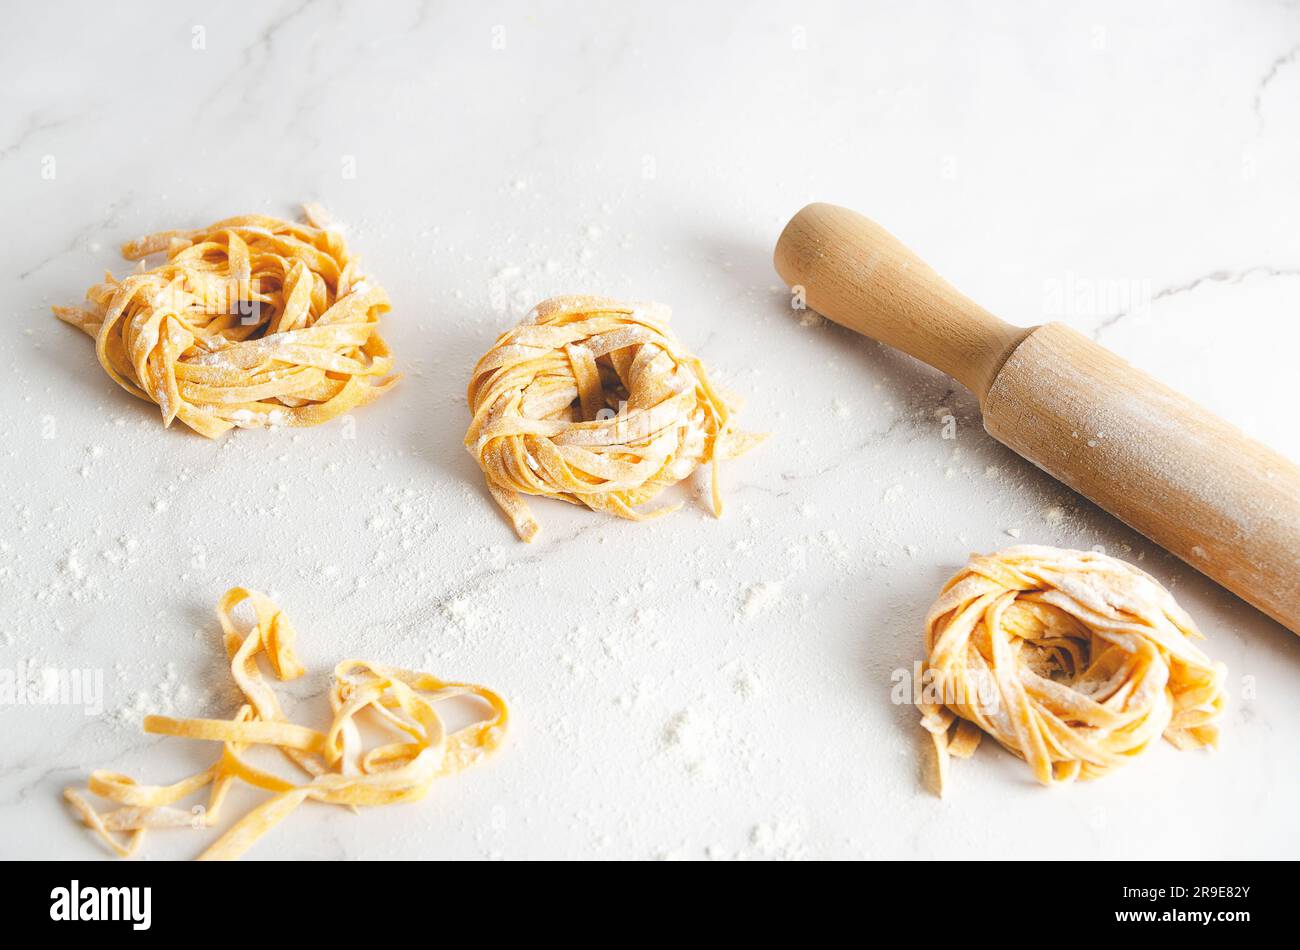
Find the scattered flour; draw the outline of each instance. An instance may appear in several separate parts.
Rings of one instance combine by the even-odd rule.
[[[808,848],[806,843],[807,833],[806,823],[798,818],[786,817],[772,822],[755,825],[751,831],[749,841],[751,848],[750,857],[781,860],[800,860],[808,857]]]
[[[665,752],[681,760],[688,773],[699,774],[714,771],[716,766],[710,755],[712,741],[714,737],[714,723],[696,707],[689,707],[673,715],[662,730],[661,745]]]
[[[767,581],[749,585],[743,592],[738,615],[743,619],[748,620],[769,612],[774,609],[781,603],[784,585],[782,581]]]

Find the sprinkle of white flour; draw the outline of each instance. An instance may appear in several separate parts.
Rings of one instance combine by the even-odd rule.
[[[751,619],[768,612],[779,604],[782,598],[783,586],[782,581],[768,581],[750,585],[743,593],[739,612],[741,617],[745,619]]]
[[[713,771],[714,765],[708,754],[716,727],[695,707],[688,707],[673,715],[663,729],[661,743],[663,750],[681,760],[689,773],[696,774]]]

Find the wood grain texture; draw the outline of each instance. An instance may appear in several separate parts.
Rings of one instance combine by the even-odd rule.
[[[805,207],[790,221],[776,243],[775,268],[789,286],[805,288],[807,306],[842,325],[897,348],[958,379],[981,400],[1005,359],[1030,330],[1007,324],[957,291],[889,232],[861,214],[834,205],[818,203]]]
[[[995,438],[1295,632],[1300,633],[1300,468],[1202,407],[1062,323],[1040,326],[1013,352],[991,386],[984,403],[984,426]]]
[[[879,225],[849,209],[815,203],[801,210],[784,229],[775,251],[775,267],[790,286],[803,288],[807,305],[838,323],[898,348],[957,378],[979,398],[989,434],[1295,632],[1300,634],[1300,468],[1216,416],[1061,323],[1026,329],[1009,325],[963,296]]]

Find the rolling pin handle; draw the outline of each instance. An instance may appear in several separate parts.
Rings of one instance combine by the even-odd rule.
[[[885,229],[855,211],[829,204],[814,202],[797,213],[786,226],[777,243],[774,263],[779,274],[791,287],[802,287],[807,305],[835,322],[899,349],[958,379],[978,397],[982,405],[993,380],[1013,350],[1033,330],[1009,325],[958,292]]]

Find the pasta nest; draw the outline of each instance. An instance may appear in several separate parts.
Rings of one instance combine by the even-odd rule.
[[[1098,777],[1127,762],[1162,735],[1180,750],[1217,745],[1219,719],[1225,703],[1223,665],[1214,663],[1192,642],[1204,637],[1168,591],[1146,573],[1118,559],[1097,553],[1023,544],[989,555],[976,555],[945,587],[927,616],[922,710],[924,727],[934,737],[941,793],[950,756],[969,757],[984,731],[1029,764],[1036,779],[1045,785]]]
[[[176,419],[212,439],[234,427],[305,426],[317,425],[378,397],[395,383],[390,352],[378,332],[378,318],[391,308],[384,289],[365,279],[339,231],[330,227],[322,209],[306,206],[307,225],[261,216],[232,217],[198,230],[161,232],[123,245],[123,257],[141,262],[139,271],[119,281],[110,274],[87,292],[88,307],[54,307],[55,315],[95,338],[98,361],[115,381],[134,396],[159,405],[165,427]],[[165,252],[165,262],[145,270],[144,258]]]
[[[667,326],[670,310],[661,304],[631,304],[594,296],[552,297],[537,306],[523,323],[502,334],[475,367],[467,393],[473,418],[464,443],[485,474],[489,490],[523,540],[531,541],[539,529],[521,495],[551,497],[632,520],[655,518],[681,506],[672,504],[646,513],[636,508],[687,477],[701,464],[712,463],[712,505],[715,516],[722,513],[717,462],[742,454],[764,437],[736,432],[732,405],[710,382],[704,365],[680,344]]]

